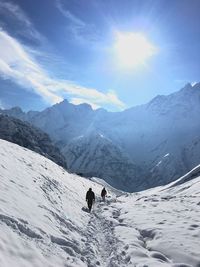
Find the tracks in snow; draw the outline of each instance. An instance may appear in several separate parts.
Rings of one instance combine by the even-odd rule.
[[[148,266],[144,264],[141,265],[141,261],[133,258],[130,253],[131,250],[135,252],[137,259],[139,254],[144,255],[142,256],[149,260],[151,266],[157,264],[161,266],[174,266],[172,260],[162,253],[158,251],[152,250],[148,246],[149,241],[153,240],[156,234],[155,229],[139,229],[135,226],[133,230],[138,232],[138,236],[133,237],[133,246],[129,244],[125,244],[124,242],[119,240],[115,234],[117,227],[118,226],[131,228],[127,224],[123,222],[123,219],[120,219],[120,210],[113,206],[112,207],[112,200],[108,205],[100,202],[96,205],[95,210],[91,213],[91,217],[87,225],[86,234],[85,247],[82,254],[82,261],[86,263],[88,267],[107,267]],[[107,216],[105,216],[107,210],[108,212]]]
[[[112,220],[107,220],[109,219],[102,215],[102,209],[108,209],[111,203],[110,201],[108,208],[107,208],[105,203],[98,203],[95,208],[95,212],[92,212],[90,221],[88,222],[87,231],[87,240],[85,243],[85,247],[84,256],[87,263],[88,267],[94,267],[98,266],[107,267],[126,267],[126,260],[123,254],[118,251],[120,246],[119,245],[120,241],[116,237],[114,231],[114,224]],[[117,219],[120,215],[120,211],[114,209],[112,213],[114,219]]]

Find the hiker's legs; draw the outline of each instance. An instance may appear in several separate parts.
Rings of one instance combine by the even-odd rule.
[[[92,207],[92,202],[90,201],[88,201],[88,208],[90,212]]]

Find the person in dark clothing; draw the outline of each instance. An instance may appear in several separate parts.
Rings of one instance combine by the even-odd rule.
[[[107,192],[105,188],[106,187],[104,187],[101,192],[101,196],[103,201],[105,201],[105,198],[107,194]]]
[[[92,192],[92,188],[89,188],[89,189],[86,194],[86,199],[88,206],[88,207],[90,213],[93,204],[95,200],[95,195],[93,191]]]

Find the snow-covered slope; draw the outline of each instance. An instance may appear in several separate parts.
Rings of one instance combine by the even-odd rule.
[[[178,179],[178,173],[184,173],[185,169],[185,167],[181,159],[181,158],[180,154],[179,156],[177,155],[175,156],[169,153],[168,153],[161,158],[159,160],[151,170],[150,169],[151,185],[153,187],[158,185],[162,185],[164,180],[164,183],[169,183],[177,177]],[[178,171],[177,173],[177,169],[178,167]]]
[[[114,204],[115,209],[121,209],[118,218],[122,225],[116,228],[116,232],[119,239],[124,241],[127,245],[126,255],[128,255],[134,264],[131,266],[144,266],[153,267],[162,266],[185,267],[196,267],[200,266],[200,252],[199,248],[200,228],[199,216],[200,214],[200,166],[174,183],[164,187],[160,187],[144,191],[138,194],[133,194],[127,198],[123,196],[118,199],[122,202]]]
[[[100,177],[110,184],[116,188],[133,192],[146,187],[144,174],[141,169],[136,166],[123,151],[110,140],[101,134],[97,132],[91,131],[93,132],[87,132],[86,134],[73,139],[62,151],[64,156],[65,156],[68,164],[68,169],[72,172],[80,173],[84,176],[92,177],[93,176]]]
[[[87,229],[90,218],[90,215],[81,209],[85,206],[85,195],[86,191],[91,185],[95,192],[100,192],[101,186],[83,178],[68,173],[61,167],[40,155],[14,144],[0,140],[0,172],[1,182],[0,205],[0,266],[9,267],[35,266],[39,267],[50,266],[85,266],[83,259],[87,262],[86,258],[87,252]]]
[[[54,163],[40,155],[14,144],[0,140],[0,175],[1,179],[0,194],[0,266],[5,267],[81,267],[97,266],[108,267],[191,267],[200,267],[199,243],[200,233],[200,225],[199,221],[200,211],[200,179],[199,174],[200,166],[186,176],[179,179],[176,184],[156,188],[139,193],[131,194],[120,192],[109,187],[106,203],[100,202],[99,197],[102,187],[99,180],[95,179],[98,183],[68,173]],[[92,187],[97,196],[95,206],[90,215],[85,207],[85,193],[89,187]]]

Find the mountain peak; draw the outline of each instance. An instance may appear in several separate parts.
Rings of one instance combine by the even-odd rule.
[[[192,90],[190,89],[193,89],[192,85],[189,83],[188,83],[178,92],[187,92]]]
[[[64,98],[62,102],[65,103],[69,103],[69,102],[65,97],[65,100]]]
[[[92,110],[92,108],[90,104],[86,103],[82,103],[76,106],[86,109],[91,110]]]
[[[62,99],[64,100],[54,105],[68,105],[69,103],[70,102],[66,99]]]
[[[193,85],[189,83],[187,84],[177,93],[183,95],[185,98],[185,94],[187,96],[193,97],[192,98],[196,99],[196,94],[199,94],[200,92],[200,83],[196,83]]]
[[[16,106],[14,107],[13,107],[9,110],[11,110],[18,113],[23,113],[22,109],[20,107]]]
[[[71,103],[66,99],[64,99],[64,100],[54,105],[56,107],[69,107],[69,106],[74,108],[88,110],[93,110],[91,106],[92,105],[90,105],[87,103],[81,103],[76,105],[76,104]]]
[[[193,85],[194,90],[195,89],[200,89],[200,82],[196,83]]]
[[[187,83],[184,87],[184,89],[191,89],[192,87],[191,83]]]

